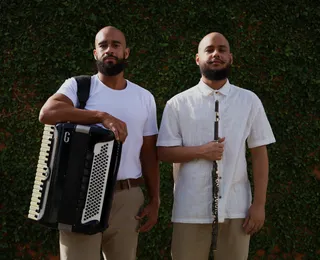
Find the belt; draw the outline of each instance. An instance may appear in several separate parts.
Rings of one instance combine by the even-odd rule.
[[[117,191],[126,189],[130,189],[132,187],[136,187],[140,186],[144,184],[144,180],[141,176],[140,178],[134,179],[130,179],[118,180],[116,183],[116,185],[115,190]]]

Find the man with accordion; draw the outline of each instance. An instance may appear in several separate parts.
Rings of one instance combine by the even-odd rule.
[[[173,227],[172,246],[172,260],[208,260],[210,249],[213,250],[215,260],[242,260],[247,259],[248,255],[250,235],[259,231],[263,225],[265,217],[265,207],[268,178],[268,159],[266,145],[275,142],[273,134],[260,99],[251,91],[229,84],[228,75],[233,59],[228,42],[222,34],[214,32],[207,35],[200,41],[196,58],[202,77],[197,85],[173,97],[167,102],[163,115],[157,143],[160,160],[173,163],[174,184],[174,202],[172,216]],[[247,172],[246,159],[246,143],[251,151],[254,183],[254,199],[251,205],[251,190]]]
[[[123,144],[120,163],[114,188],[112,205],[108,221],[109,225],[106,230],[93,234],[84,234],[80,232],[72,232],[61,225],[60,233],[60,260],[100,260],[101,249],[105,259],[112,260],[136,260],[136,250],[139,232],[145,232],[151,229],[157,222],[159,203],[159,168],[156,153],[157,126],[156,107],[153,95],[148,91],[124,78],[124,71],[129,52],[124,34],[119,30],[111,26],[100,29],[95,38],[95,48],[93,53],[98,69],[98,73],[90,78],[90,93],[84,109],[79,109],[79,102],[77,94],[77,81],[73,78],[67,79],[55,94],[49,98],[40,111],[39,121],[47,125],[54,125],[65,122],[82,125],[77,130],[81,132],[87,131],[85,126],[97,125],[112,131],[117,141]],[[149,204],[143,209],[144,196],[140,187],[145,181],[149,197]],[[141,226],[141,221],[146,217],[147,221]],[[68,141],[68,135],[64,141]],[[100,158],[101,162],[106,158]]]

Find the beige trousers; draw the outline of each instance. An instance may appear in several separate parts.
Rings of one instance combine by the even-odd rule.
[[[114,198],[109,220],[109,226],[105,232],[92,235],[86,235],[64,231],[60,231],[60,260],[100,260],[101,249],[104,259],[109,260],[136,260],[136,251],[138,240],[138,234],[137,230],[139,223],[135,218],[144,202],[144,196],[140,187],[134,187],[127,190],[116,191]]]
[[[178,223],[174,223],[173,226],[172,249],[172,260],[208,260],[210,251],[212,228],[212,224],[198,224]],[[219,223],[217,245],[217,249],[214,253],[214,260],[246,260],[248,256],[250,236],[245,233],[242,226],[244,219],[226,219],[224,223]]]

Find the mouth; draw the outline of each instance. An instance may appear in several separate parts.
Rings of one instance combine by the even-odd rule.
[[[222,64],[224,63],[220,60],[212,60],[214,61],[210,61],[207,63],[212,64]]]
[[[104,58],[103,61],[106,62],[110,62],[118,60],[114,57],[109,56],[109,57]]]

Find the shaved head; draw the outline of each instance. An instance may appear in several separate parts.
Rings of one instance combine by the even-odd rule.
[[[200,41],[200,42],[198,46],[198,52],[199,52],[207,47],[212,45],[212,43],[218,40],[223,45],[230,51],[230,46],[228,41],[225,37],[225,36],[218,32],[213,32],[208,34]]]
[[[96,34],[95,41],[95,46],[97,46],[101,40],[105,38],[105,36],[109,34],[110,33],[114,34],[119,41],[121,42],[124,47],[126,47],[126,39],[124,33],[120,30],[115,27],[111,26],[107,26],[103,28]]]
[[[198,46],[198,52],[196,55],[196,62],[200,69],[203,78],[212,82],[215,81],[223,81],[227,78],[233,62],[233,59],[228,40],[220,33],[216,32],[213,32],[206,35],[200,42]]]
[[[130,51],[126,46],[126,39],[124,33],[118,29],[112,26],[108,26],[103,28],[96,34],[95,41],[95,48],[93,51],[93,53],[99,73],[100,73],[106,76],[116,76],[121,73],[122,73],[126,66]]]

